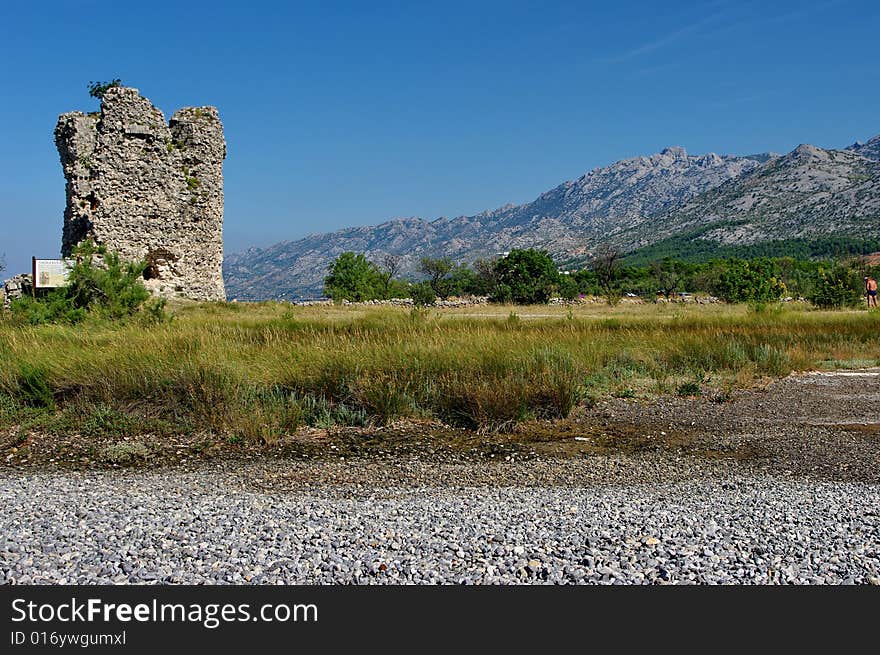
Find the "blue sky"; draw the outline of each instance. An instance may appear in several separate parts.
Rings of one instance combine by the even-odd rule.
[[[679,144],[693,153],[786,152],[802,142],[836,148],[880,133],[880,4],[874,0],[647,2],[329,2],[134,3],[89,1],[28,3],[5,0],[0,7],[0,89],[0,253],[5,253],[8,273],[28,269],[31,255],[54,257],[59,252],[65,184],[51,135],[59,112],[97,109],[86,89],[88,81],[118,77],[150,98],[168,116],[181,106],[212,104],[218,106],[227,134],[225,244],[228,251],[401,216],[456,216],[523,201],[597,166]]]

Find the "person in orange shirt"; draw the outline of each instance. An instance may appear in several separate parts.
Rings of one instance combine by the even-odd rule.
[[[865,284],[868,307],[877,307],[877,296],[878,284],[876,280],[871,277],[865,277]]]

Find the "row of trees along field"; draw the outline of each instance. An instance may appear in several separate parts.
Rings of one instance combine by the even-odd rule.
[[[337,301],[360,301],[410,297],[420,306],[453,296],[488,296],[493,303],[542,304],[555,297],[573,300],[582,295],[603,296],[612,305],[629,293],[651,300],[660,297],[671,298],[680,293],[708,293],[728,302],[765,303],[788,297],[805,299],[820,307],[856,306],[864,296],[864,275],[878,275],[878,266],[872,266],[862,257],[814,260],[789,257],[729,258],[693,263],[667,257],[642,265],[627,265],[619,253],[611,249],[600,249],[584,269],[562,272],[547,251],[532,249],[515,249],[502,258],[476,260],[471,266],[454,263],[451,259],[422,257],[418,269],[421,279],[401,279],[402,259],[389,254],[379,262],[371,262],[363,254],[344,252],[332,263],[325,279],[325,294]]]

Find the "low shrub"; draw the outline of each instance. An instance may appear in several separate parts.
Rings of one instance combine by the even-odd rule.
[[[308,395],[303,397],[299,401],[305,423],[311,426],[325,429],[338,426],[362,427],[368,425],[369,421],[367,414],[363,409],[350,407],[343,403],[335,403],[328,400],[324,397]]]
[[[676,391],[677,395],[684,397],[692,397],[701,395],[701,391],[700,384],[697,382],[692,381],[683,383],[677,387]]]
[[[145,461],[149,459],[153,453],[151,449],[143,443],[137,442],[127,442],[123,441],[106,446],[99,451],[99,459],[106,463],[122,466],[132,464],[139,461]]]
[[[411,285],[409,289],[410,296],[415,306],[420,307],[431,306],[435,304],[437,296],[430,283],[426,281],[422,281]]]
[[[102,403],[96,406],[86,414],[85,418],[81,421],[79,431],[85,436],[114,436],[121,437],[134,434],[139,426],[133,417],[110,406]]]
[[[145,262],[123,262],[118,254],[87,241],[77,246],[71,256],[77,260],[69,272],[67,286],[50,290],[44,295],[36,297],[23,297],[11,303],[12,316],[19,322],[35,325],[51,323],[66,324],[77,324],[89,317],[118,322],[141,313],[147,322],[157,323],[166,321],[165,299],[155,299],[149,302],[150,294],[143,284],[142,277],[146,266]]]

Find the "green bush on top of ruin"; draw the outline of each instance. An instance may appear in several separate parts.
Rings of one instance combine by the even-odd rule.
[[[90,97],[102,100],[105,94],[109,89],[122,86],[122,80],[118,78],[115,78],[108,82],[92,81],[89,82],[88,87]]]

